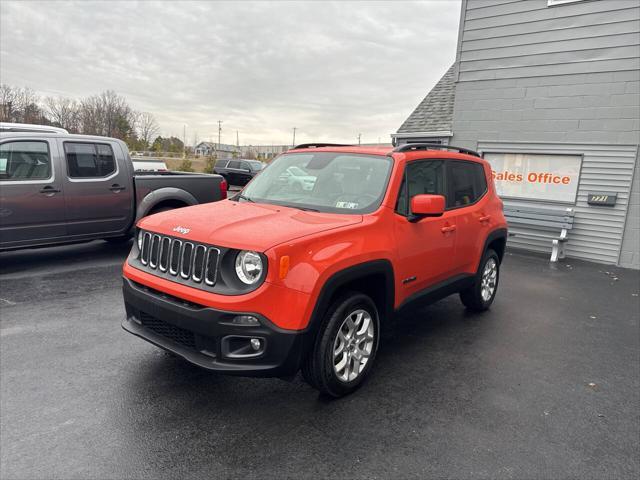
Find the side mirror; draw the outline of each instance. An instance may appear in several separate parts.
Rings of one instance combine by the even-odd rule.
[[[440,195],[421,194],[419,195],[415,195],[411,200],[411,214],[408,221],[415,222],[424,217],[431,216],[440,216],[444,213],[446,201],[444,196]]]

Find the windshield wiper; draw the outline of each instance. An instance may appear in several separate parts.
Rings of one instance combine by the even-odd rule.
[[[316,212],[320,212],[320,210],[307,207],[296,206],[290,205],[286,205],[292,208],[298,209],[304,211]]]
[[[242,194],[238,194],[236,198],[244,200],[251,203],[255,203],[255,201],[250,198],[245,196]]]

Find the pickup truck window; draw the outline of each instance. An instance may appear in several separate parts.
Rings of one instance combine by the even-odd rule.
[[[48,179],[51,175],[51,163],[47,141],[16,141],[4,143],[0,147],[0,181],[21,181],[43,179]]]
[[[68,173],[70,178],[98,178],[108,176],[116,171],[116,164],[113,152],[111,146],[104,144],[82,143],[77,143],[65,142],[64,145],[68,168]]]
[[[440,160],[432,161],[415,161],[408,164],[406,168],[396,208],[396,212],[407,217],[409,210],[410,201],[415,195],[422,194],[445,195],[444,176],[444,162]]]

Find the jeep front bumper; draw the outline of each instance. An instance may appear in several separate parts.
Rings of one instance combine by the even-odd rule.
[[[127,331],[194,364],[206,369],[237,375],[285,377],[294,375],[299,369],[306,339],[305,332],[283,330],[275,326],[264,316],[251,312],[229,312],[195,304],[152,289],[123,277],[123,292],[127,318],[122,323],[122,327]],[[254,325],[239,325],[232,323],[237,316],[250,315],[259,321]]]

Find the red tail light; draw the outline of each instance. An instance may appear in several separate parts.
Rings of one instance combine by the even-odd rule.
[[[228,184],[227,184],[226,180],[223,179],[220,184],[220,187],[221,199],[226,199],[227,197]]]

